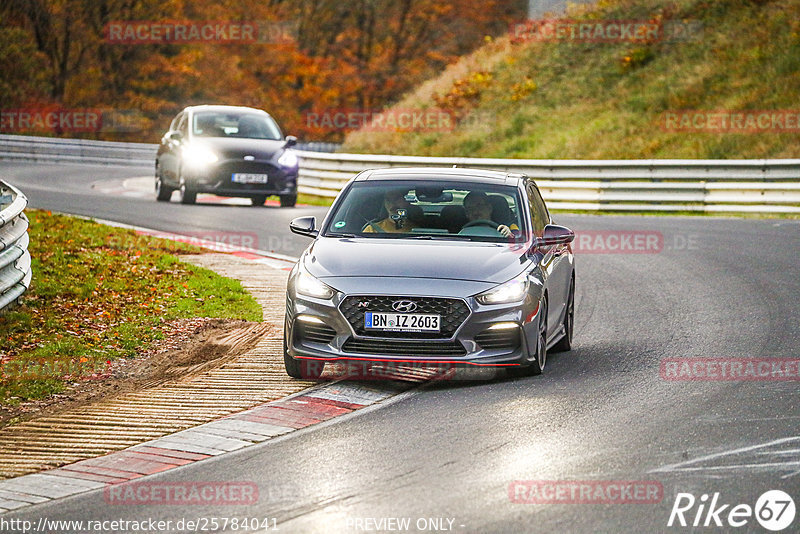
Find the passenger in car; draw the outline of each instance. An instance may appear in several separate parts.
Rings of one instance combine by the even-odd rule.
[[[492,220],[492,205],[487,194],[481,191],[473,191],[465,196],[463,203],[468,220],[467,224],[478,221],[496,222]],[[519,229],[515,223],[510,225],[502,224],[498,224],[496,228],[497,232],[504,237],[509,237],[513,236],[513,231]]]
[[[361,231],[365,233],[408,233],[418,226],[414,221],[418,219],[421,215],[421,210],[417,207],[410,204],[405,197],[407,190],[390,190],[385,193],[384,200],[384,206],[387,216],[381,220],[368,222]]]

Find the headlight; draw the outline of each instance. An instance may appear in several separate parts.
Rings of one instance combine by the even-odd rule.
[[[202,167],[217,162],[219,159],[217,155],[207,147],[200,145],[190,145],[185,147],[182,154],[185,165],[186,164],[193,167]]]
[[[288,167],[294,167],[298,166],[298,158],[294,151],[288,149],[283,152],[283,154],[279,157],[278,162],[281,166]]]
[[[526,273],[516,278],[495,287],[480,294],[475,298],[482,304],[500,304],[514,302],[523,300],[527,293],[529,286],[529,282]]]
[[[333,297],[335,293],[335,290],[322,282],[305,271],[301,270],[296,279],[295,287],[298,294],[323,299],[329,299]]]

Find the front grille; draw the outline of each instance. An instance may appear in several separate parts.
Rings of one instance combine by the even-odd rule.
[[[331,343],[336,334],[335,330],[326,325],[318,324],[313,324],[300,321],[296,322],[295,335],[295,339],[298,343],[307,342],[326,344]]]
[[[511,328],[509,329],[487,330],[476,336],[475,339],[476,343],[486,350],[500,350],[498,349],[515,350],[520,346],[520,328]]]
[[[452,337],[457,330],[469,315],[470,311],[465,302],[459,299],[427,297],[386,296],[349,296],[341,302],[340,309],[345,318],[352,326],[357,335],[369,337],[427,339],[439,339]],[[369,331],[365,329],[365,312],[382,312],[393,313],[392,304],[399,300],[409,300],[417,304],[417,309],[412,313],[421,314],[437,314],[441,316],[441,332],[397,332]]]
[[[402,340],[382,341],[365,339],[361,340],[351,338],[343,345],[343,351],[347,353],[374,355],[399,356],[466,356],[466,351],[461,343],[457,341],[449,342],[438,342],[408,341]]]

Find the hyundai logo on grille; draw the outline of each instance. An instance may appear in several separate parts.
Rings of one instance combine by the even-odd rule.
[[[251,155],[247,155],[242,158],[246,161],[254,161],[255,159],[255,157]]]
[[[397,300],[392,305],[392,310],[403,313],[409,313],[414,311],[417,309],[417,305],[415,302],[408,300]]]

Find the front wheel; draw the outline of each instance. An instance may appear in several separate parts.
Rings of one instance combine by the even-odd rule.
[[[257,195],[252,197],[251,198],[252,206],[256,207],[264,205],[267,199],[267,195]]]
[[[157,201],[166,202],[170,200],[174,189],[164,185],[161,175],[159,167],[157,165],[156,169],[155,182],[155,192]]]
[[[290,377],[298,379],[318,379],[321,375],[324,368],[324,362],[312,360],[297,360],[291,357],[284,348],[284,358],[285,370]]]
[[[575,282],[574,278],[572,278],[563,322],[564,336],[552,349],[553,352],[564,352],[572,350],[572,344],[574,328],[574,304]]]
[[[182,180],[179,192],[180,202],[183,204],[194,204],[196,201],[197,192],[190,189],[186,183]]]
[[[548,309],[546,300],[542,300],[539,312],[538,334],[535,358],[526,366],[512,369],[510,373],[514,376],[534,376],[542,374],[546,364],[547,354],[547,317]]]
[[[295,207],[297,199],[297,194],[292,195],[286,195],[280,197],[280,207]]]

